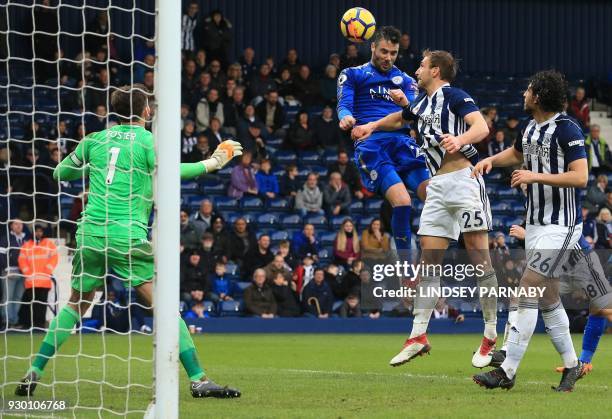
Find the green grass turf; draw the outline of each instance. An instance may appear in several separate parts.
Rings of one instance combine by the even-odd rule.
[[[556,394],[549,387],[558,384],[559,375],[552,370],[560,361],[546,334],[534,336],[519,372],[517,384],[512,391],[484,390],[471,381],[471,375],[477,372],[470,364],[471,356],[480,339],[475,335],[431,335],[432,355],[419,358],[399,368],[388,367],[388,361],[400,348],[404,338],[398,335],[215,335],[195,336],[201,359],[211,377],[219,383],[234,385],[243,391],[243,397],[235,400],[193,399],[188,392],[188,382],[181,368],[180,413],[182,418],[270,418],[391,418],[422,417],[483,418],[520,417],[557,418],[604,417],[612,413],[612,335],[604,336],[595,358],[593,373],[581,381],[573,394]],[[126,358],[130,348],[127,337],[107,335],[105,348],[100,335],[86,335],[81,339],[74,335],[60,352],[64,355],[73,355],[80,350],[91,357],[65,357],[49,363],[44,383],[49,384],[54,374],[57,380],[70,381],[77,379],[76,366],[78,362],[80,379],[103,381],[124,386],[129,376],[132,383],[151,386],[152,363],[133,360],[131,364],[114,357],[102,358],[103,352]],[[123,414],[127,409],[145,409],[150,397],[151,390],[139,388],[130,390],[128,402],[126,390],[82,382],[78,386],[73,383],[55,385],[55,399],[67,399],[72,407],[76,404],[78,387],[78,406],[98,407],[103,399],[104,407]],[[2,358],[0,366],[3,397],[13,399],[14,383],[26,369],[27,361]],[[33,345],[28,336],[12,335],[0,338],[0,356],[28,356],[32,347],[37,347],[43,336],[36,336]],[[151,337],[134,336],[131,345],[131,356],[151,359]],[[79,409],[60,413],[60,417],[98,417],[96,410]],[[53,393],[51,387],[38,386],[35,399],[50,399]],[[102,417],[118,417],[109,411],[102,411]],[[578,350],[581,338],[576,334],[573,338]]]

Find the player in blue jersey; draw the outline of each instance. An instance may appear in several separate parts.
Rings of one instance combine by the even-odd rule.
[[[408,127],[399,127],[396,131],[378,133],[365,141],[358,141],[355,145],[354,160],[360,171],[363,182],[369,191],[378,193],[389,201],[393,208],[392,222],[392,232],[397,250],[400,255],[410,249],[411,237],[410,221],[411,215],[411,199],[407,189],[414,191],[420,199],[424,200],[426,187],[429,176],[423,156],[419,154],[418,146],[409,135]],[[394,66],[399,49],[400,32],[395,28],[387,26],[379,29],[373,36],[371,46],[371,61],[360,66],[348,68],[342,71],[338,78],[337,89],[338,104],[337,109],[340,128],[349,131],[353,126],[376,120],[401,109],[393,100],[394,89],[402,92],[412,101],[417,93],[417,87],[413,79]]]
[[[569,329],[569,320],[560,300],[558,279],[571,251],[576,248],[582,233],[580,190],[586,186],[588,179],[588,170],[583,133],[575,122],[562,114],[567,86],[563,75],[554,71],[542,71],[533,76],[524,94],[524,109],[533,116],[513,147],[478,163],[472,174],[477,177],[488,172],[494,167],[505,167],[524,164],[527,169],[514,171],[511,180],[512,188],[526,183],[528,201],[525,246],[527,253],[527,263],[520,285],[524,288],[545,286],[543,298],[520,297],[516,321],[510,326],[505,360],[499,368],[473,377],[476,383],[487,388],[511,388],[515,385],[516,373],[535,328],[540,306],[547,332],[563,361],[564,369],[560,384],[555,391],[566,392],[571,391],[582,372],[582,363],[576,356]]]
[[[473,144],[485,138],[489,131],[486,123],[474,101],[466,92],[450,85],[456,76],[457,65],[453,55],[446,51],[425,51],[419,68],[416,73],[421,94],[411,103],[406,97],[397,97],[398,102],[404,109],[381,119],[353,128],[353,136],[361,140],[370,138],[382,130],[392,130],[405,125],[407,121],[416,120],[419,134],[422,140],[421,148],[432,176],[427,187],[427,194],[418,229],[423,264],[440,266],[451,240],[457,240],[462,233],[471,264],[483,267],[482,274],[476,277],[479,290],[487,289],[479,295],[485,325],[483,338],[472,358],[473,366],[480,368],[490,365],[497,338],[496,297],[487,291],[497,288],[497,279],[490,260],[488,240],[488,231],[491,226],[491,212],[483,180],[471,178],[472,166],[477,158],[477,152]],[[437,299],[432,291],[440,287],[440,275],[434,272],[420,276],[414,304],[414,320],[410,336],[399,353],[391,359],[390,365],[395,366],[401,365],[431,349],[426,333]]]

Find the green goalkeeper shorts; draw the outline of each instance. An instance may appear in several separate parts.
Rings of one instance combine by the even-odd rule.
[[[83,292],[88,292],[104,286],[107,274],[112,273],[121,279],[125,288],[136,287],[152,280],[154,273],[154,258],[151,244],[145,239],[133,239],[129,245],[130,240],[119,238],[77,235],[77,248],[72,265],[72,289]]]

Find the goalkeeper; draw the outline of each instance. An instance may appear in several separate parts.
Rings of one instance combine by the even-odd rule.
[[[91,305],[96,290],[103,287],[109,267],[123,280],[126,287],[134,287],[141,298],[150,307],[153,302],[154,259],[151,244],[147,241],[148,222],[153,202],[153,174],[156,162],[153,135],[143,127],[150,116],[146,86],[137,84],[132,87],[124,86],[112,93],[111,105],[121,120],[121,124],[100,132],[90,134],[81,141],[73,153],[64,158],[54,171],[54,180],[67,181],[89,177],[89,198],[77,229],[77,247],[72,266],[72,292],[68,303],[50,323],[49,329],[29,370],[16,389],[16,395],[24,396],[32,395],[48,361],[68,338],[71,331]],[[218,385],[208,378],[199,362],[197,352],[185,322],[179,316],[177,320],[179,329],[179,358],[191,382],[192,397],[240,397],[240,391]],[[235,156],[242,154],[242,145],[229,139],[217,148],[210,159],[195,163],[180,164],[181,179],[188,179],[219,170]],[[177,280],[172,278],[164,278],[160,280]],[[234,152],[230,156],[227,149]]]

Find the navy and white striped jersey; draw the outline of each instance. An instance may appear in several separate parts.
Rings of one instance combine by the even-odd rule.
[[[196,48],[195,43],[194,35],[194,31],[197,25],[197,21],[198,17],[197,14],[191,17],[187,14],[183,14],[182,19],[181,42],[183,50],[195,51]]]
[[[467,93],[460,89],[452,87],[447,83],[442,86],[429,97],[426,92],[421,93],[414,101],[411,106],[404,109],[402,116],[404,120],[418,120],[418,131],[422,141],[421,149],[425,154],[428,168],[433,176],[439,170],[446,152],[440,144],[442,134],[460,135],[466,132],[469,128],[463,118],[468,114],[478,110],[474,101]],[[464,145],[460,150],[466,158],[474,164],[478,161],[478,153],[473,145]]]
[[[586,158],[583,132],[577,123],[566,115],[555,114],[552,118],[539,124],[533,118],[522,131],[514,146],[516,150],[523,154],[525,167],[532,172],[550,174],[557,174],[567,172],[569,164],[577,159]],[[537,183],[528,185],[527,222],[532,225],[545,225],[554,224],[571,227],[582,223],[580,196],[580,188],[561,188]]]

